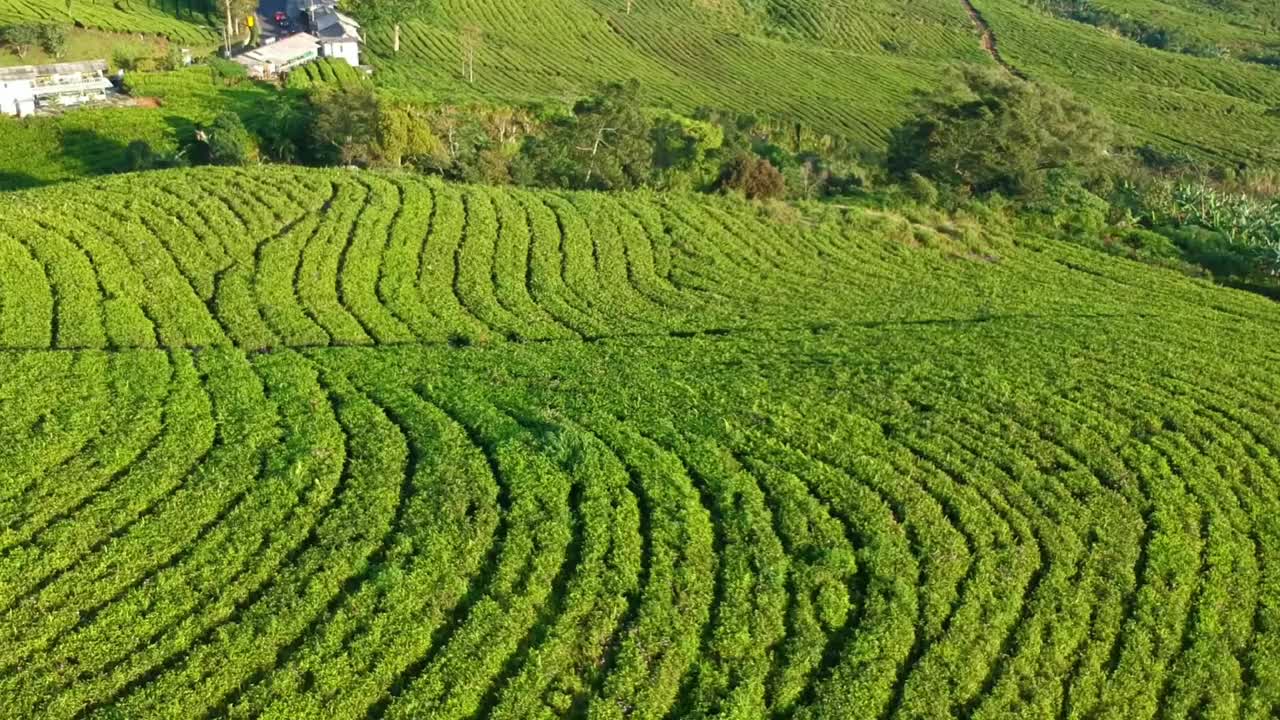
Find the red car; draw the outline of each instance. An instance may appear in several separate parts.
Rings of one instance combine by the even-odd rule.
[[[283,11],[276,11],[273,18],[276,24],[281,25],[287,24],[288,18],[287,13]]]

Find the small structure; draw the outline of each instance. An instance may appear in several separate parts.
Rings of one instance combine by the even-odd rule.
[[[330,5],[314,8],[311,12],[311,26],[320,43],[322,56],[343,59],[354,68],[360,64],[359,44],[362,40],[360,34],[360,26],[356,21]]]
[[[319,55],[319,41],[312,35],[305,33],[297,33],[281,40],[247,51],[235,57],[235,62],[245,66],[251,75],[259,78],[273,76],[316,59]]]
[[[13,115],[23,117],[33,114],[40,108],[55,107],[67,107],[106,99],[107,90],[112,87],[110,80],[106,78],[107,64],[103,59],[83,62],[60,63],[47,65],[0,68],[0,114]]]

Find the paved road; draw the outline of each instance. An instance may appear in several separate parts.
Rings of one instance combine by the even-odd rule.
[[[260,0],[257,13],[260,32],[262,38],[286,36],[296,31],[296,27],[285,28],[276,24],[273,18],[277,11],[291,12],[289,0]],[[294,15],[291,19],[292,25],[296,26],[301,18]]]

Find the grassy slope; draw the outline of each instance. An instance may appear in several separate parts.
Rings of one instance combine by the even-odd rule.
[[[1269,49],[1272,53],[1280,48],[1280,39],[1276,34],[1280,29],[1280,9],[1267,0],[1218,4],[1196,2],[1192,0],[1095,0],[1095,4],[1114,13],[1135,18],[1156,27],[1175,31],[1182,35],[1204,41],[1231,52],[1246,53]]]
[[[198,169],[70,184],[0,197],[0,424],[9,440],[0,452],[0,668],[7,713],[20,717],[250,715],[297,718],[586,716],[656,718],[734,710],[744,717],[1106,717],[1273,716],[1280,698],[1277,497],[1280,445],[1274,372],[1280,328],[1272,302],[1068,245],[1003,235],[968,220],[820,210],[794,225],[772,225],[749,206],[703,198],[518,192],[340,171]]]
[[[161,35],[174,41],[194,46],[208,46],[217,40],[217,29],[210,26],[209,18],[200,13],[190,13],[184,8],[180,11],[164,6],[154,6],[144,0],[136,0],[118,3],[113,0],[72,0],[70,5],[62,0],[0,0],[0,25],[16,22],[36,22],[60,24],[75,24],[82,27],[114,32]]]
[[[654,101],[685,110],[704,105],[788,116],[819,128],[833,128],[875,146],[905,114],[912,92],[935,83],[950,63],[988,62],[960,2],[932,0],[905,10],[893,4],[779,2],[776,15],[748,14],[736,3],[721,3],[708,10],[673,0],[640,3],[631,17],[613,0],[552,0],[533,9],[513,0],[448,0],[427,22],[411,23],[399,56],[390,53],[388,31],[375,29],[369,36],[383,84],[410,92],[430,89],[442,95],[475,94],[513,98],[575,96],[599,81],[633,76],[645,82]],[[1280,156],[1273,139],[1280,131],[1280,117],[1266,113],[1280,104],[1280,72],[1231,60],[1193,58],[1151,50],[1080,24],[1055,20],[1017,0],[977,0],[1007,57],[1030,75],[1070,87],[1129,126],[1140,141],[1232,161],[1275,164]],[[474,88],[460,81],[459,29],[473,24],[485,31]]]
[[[1273,140],[1280,135],[1280,116],[1270,111],[1280,106],[1280,71],[1234,60],[1197,58],[1143,47],[1086,25],[1052,18],[1025,6],[1022,0],[974,0],[996,33],[1004,57],[1033,77],[1063,85],[1094,102],[1119,121],[1131,127],[1137,139],[1162,147],[1248,164],[1280,162],[1280,148]]]
[[[118,51],[130,57],[163,57],[170,43],[161,36],[139,36],[135,34],[125,34],[76,28],[69,30],[66,50],[58,57],[51,56],[39,47],[32,48],[24,58],[10,53],[0,54],[0,67],[20,65],[102,59],[111,63],[114,54]]]
[[[535,5],[515,0],[443,0],[426,19],[406,24],[401,54],[391,53],[387,28],[370,28],[368,49],[381,87],[417,98],[478,97],[503,100],[572,100],[601,82],[631,77],[642,79],[651,102],[685,111],[704,105],[790,118],[815,129],[837,131],[876,148],[908,111],[914,93],[934,86],[954,62],[990,63],[959,0],[930,0],[905,8],[891,1],[818,3],[811,0],[699,3],[682,0],[645,0],[628,16],[620,0],[544,0]],[[1219,161],[1252,165],[1280,163],[1280,72],[1234,60],[1197,58],[1148,49],[1085,25],[1053,19],[1018,0],[976,0],[975,4],[991,24],[1005,58],[1032,77],[1067,86],[1098,105],[1131,129],[1132,140]],[[136,138],[171,148],[177,137],[172,130],[209,115],[222,100],[216,92],[184,75],[144,79],[142,92],[168,101],[165,112],[91,111],[79,117],[14,124],[0,120],[0,187],[23,187],[114,170],[120,166],[118,150]],[[475,84],[464,83],[459,74],[461,29],[473,24],[483,31]],[[148,18],[161,11],[138,6],[136,26],[161,32]],[[1252,17],[1204,15],[1206,27],[1232,19]],[[76,144],[96,131],[101,142]]]
[[[138,74],[129,80],[135,96],[156,99],[160,107],[83,108],[54,117],[18,119],[0,116],[0,147],[13,149],[0,155],[0,190],[30,187],[119,171],[125,168],[125,148],[132,141],[147,141],[157,153],[178,151],[181,141],[191,138],[195,123],[209,123],[220,110],[233,110],[252,124],[271,112],[273,105],[282,99],[273,86],[246,81],[232,88],[213,81],[206,67],[194,66],[177,72]]]

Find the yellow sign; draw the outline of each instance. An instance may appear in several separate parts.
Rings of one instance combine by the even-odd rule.
[[[251,28],[254,26],[256,18],[252,15],[247,18],[246,22],[248,27]]]

